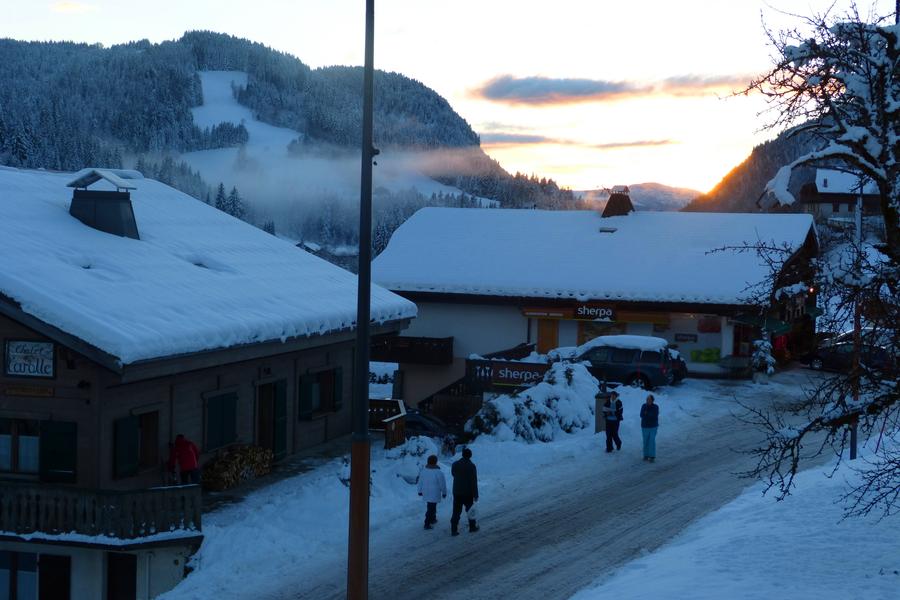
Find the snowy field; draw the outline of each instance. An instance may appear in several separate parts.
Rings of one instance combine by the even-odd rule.
[[[896,516],[878,520],[878,516],[842,520],[842,506],[835,502],[859,476],[846,463],[830,478],[831,467],[814,468],[799,474],[796,492],[782,502],[776,502],[773,496],[763,496],[761,484],[750,487],[736,500],[701,519],[670,543],[653,553],[630,563],[593,587],[574,596],[571,600],[597,600],[611,598],[642,600],[669,598],[701,600],[744,599],[844,600],[849,598],[871,600],[895,600],[900,597],[900,519]],[[869,439],[868,447],[861,450],[857,466],[863,467],[876,442]]]

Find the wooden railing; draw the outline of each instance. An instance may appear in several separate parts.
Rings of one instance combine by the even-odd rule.
[[[128,491],[104,491],[48,486],[34,483],[0,482],[0,533],[29,534],[41,533],[55,535],[73,533],[89,536],[102,536],[126,540],[137,540],[144,537],[172,532],[201,533],[201,491],[198,485],[165,487]]]

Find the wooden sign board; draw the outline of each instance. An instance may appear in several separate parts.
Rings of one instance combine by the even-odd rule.
[[[5,345],[4,360],[4,375],[12,377],[45,378],[55,378],[55,346],[53,342],[26,340],[7,340]]]

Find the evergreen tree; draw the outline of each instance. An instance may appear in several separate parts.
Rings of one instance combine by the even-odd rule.
[[[224,184],[220,181],[218,188],[215,200],[215,207],[223,212],[227,212],[228,203],[228,199],[226,195]]]
[[[225,212],[239,219],[243,219],[246,211],[241,198],[236,187],[233,187],[227,198]]]

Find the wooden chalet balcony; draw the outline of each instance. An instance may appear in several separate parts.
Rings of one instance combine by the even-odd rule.
[[[429,365],[442,365],[451,364],[453,360],[453,337],[440,338],[395,336],[381,336],[373,339],[370,356],[372,361],[407,363]]]
[[[93,542],[79,536],[96,536],[98,544],[114,543],[118,540],[138,542],[201,536],[201,491],[198,485],[165,487],[128,491],[102,491],[50,486],[34,483],[0,482],[0,535],[27,535],[31,537],[58,536],[64,539],[66,534],[81,534],[72,538],[85,544]]]

